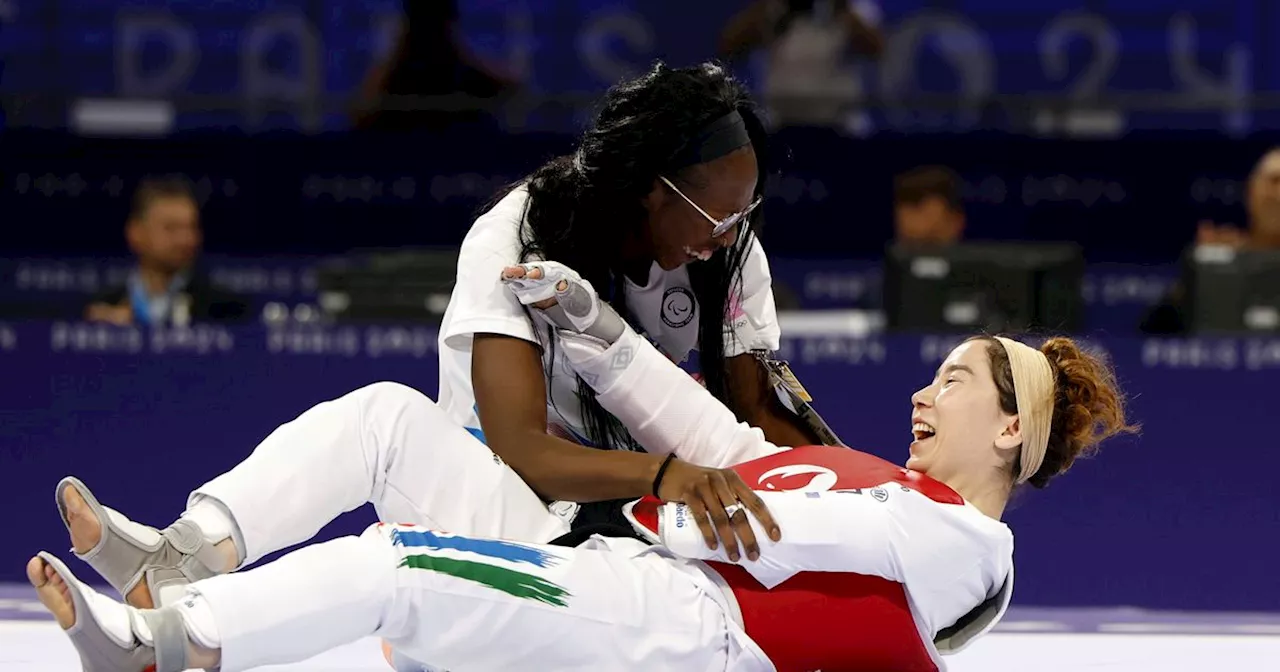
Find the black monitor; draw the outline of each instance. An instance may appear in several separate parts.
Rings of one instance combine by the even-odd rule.
[[[1082,292],[1084,260],[1080,246],[1074,243],[964,243],[946,247],[930,248],[892,244],[886,254],[884,278],[884,308],[889,329],[899,331],[932,332],[1016,332],[1027,331],[1076,332],[1082,328],[1084,314]]]
[[[317,269],[318,301],[322,312],[338,323],[395,321],[439,324],[448,305],[457,274],[458,252],[457,248],[429,249],[359,253],[322,265]]]
[[[1197,246],[1188,251],[1184,258],[1187,289],[1186,304],[1189,329],[1195,333],[1212,334],[1280,333],[1280,250],[1238,250],[1223,246]]]

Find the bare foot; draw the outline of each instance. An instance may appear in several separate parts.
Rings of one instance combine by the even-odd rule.
[[[68,486],[63,493],[64,502],[70,535],[73,547],[76,553],[83,554],[93,549],[101,541],[102,526],[76,488]]]
[[[36,588],[37,595],[43,605],[54,617],[60,627],[65,630],[69,629],[74,625],[76,620],[74,604],[70,595],[69,588],[57,572],[39,556],[31,558],[27,566],[27,577],[32,586]]]
[[[67,487],[63,493],[63,498],[72,545],[76,553],[83,554],[97,546],[102,537],[102,524],[75,487]],[[149,609],[155,607],[145,577],[125,596],[126,603],[137,608]]]
[[[27,566],[28,580],[36,590],[38,598],[63,630],[70,630],[76,623],[75,604],[66,581],[57,573],[52,565],[39,556],[32,557]],[[217,669],[221,661],[221,649],[208,649],[198,646],[188,637],[184,637],[187,653],[187,661],[191,669]],[[145,667],[145,670],[155,670],[155,664]]]

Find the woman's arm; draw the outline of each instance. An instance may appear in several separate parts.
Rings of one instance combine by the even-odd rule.
[[[666,461],[664,455],[616,450],[602,450],[581,446],[547,434],[545,386],[539,350],[527,341],[497,335],[477,334],[474,343],[472,372],[479,417],[489,447],[526,481],[535,492],[548,499],[584,502],[641,497],[652,493],[655,483],[659,483],[657,495],[665,501],[678,501],[688,504],[702,541],[710,549],[722,548],[727,557],[738,559],[740,546],[748,558],[758,556],[758,538],[743,518],[731,522],[725,506],[740,501],[756,516],[769,538],[777,540],[781,533],[757,495],[733,471],[705,466],[707,462]],[[683,380],[698,387],[687,375]]]
[[[579,445],[547,433],[546,384],[539,348],[528,341],[498,334],[476,334],[473,345],[472,378],[481,427],[489,447],[518,473],[534,491],[546,499],[584,502],[640,497],[649,493],[663,456],[625,451],[603,451]]]
[[[770,375],[755,353],[759,351],[774,352],[780,348],[781,334],[773,291],[773,282],[767,257],[759,240],[753,238],[742,265],[741,283],[734,288],[739,294],[731,309],[730,318],[725,326],[724,344],[726,357],[728,398],[726,402],[739,421],[760,428],[773,444],[790,446],[817,445],[825,442],[799,418],[783,407],[770,380]]]
[[[596,393],[600,405],[616,417],[648,452],[664,454],[673,452],[683,460],[709,466],[725,467],[784,450],[766,440],[760,430],[738,422],[734,413],[633,330],[575,271],[555,262],[540,262],[510,269],[503,278],[514,297],[536,309],[555,327],[560,350],[573,369]]]
[[[726,467],[784,450],[766,439],[760,430],[738,421],[732,412],[692,378],[631,329],[627,328],[614,344],[606,344],[590,337],[563,331],[559,337],[562,350],[576,371],[593,387],[602,406],[616,417],[648,451],[658,453],[674,452],[683,460],[714,467]]]
[[[946,585],[952,577],[966,572],[989,556],[999,554],[1012,542],[1006,528],[964,504],[938,502],[923,493],[888,481],[878,487],[818,492],[793,491],[766,491],[759,494],[788,534],[782,541],[764,546],[758,563],[740,563],[768,588],[801,571],[846,572],[870,575],[904,583],[923,582],[915,587]],[[723,553],[703,548],[685,526],[663,523],[687,516],[679,504],[667,503],[659,509],[658,532],[663,544],[682,557],[730,562]]]
[[[824,442],[799,417],[783,408],[764,366],[753,354],[744,354],[726,359],[728,371],[729,404],[738,420],[762,430],[766,438],[774,444],[787,446],[820,445]]]
[[[809,493],[800,491],[760,492],[761,497],[788,532],[784,541],[763,547],[760,561],[742,564],[768,588],[801,571],[849,572],[881,577],[892,581],[905,582],[907,577],[899,553],[912,542],[907,525],[931,529],[935,520],[922,518],[914,522],[902,513],[917,513],[939,505],[927,501],[914,512],[895,511],[895,503],[888,500],[924,497],[889,484],[883,490],[889,494],[884,502],[863,491]],[[662,544],[681,557],[730,562],[723,554],[699,546],[696,535],[690,536],[685,528],[669,522],[687,516],[680,504],[670,503],[661,507],[659,529]]]
[[[502,284],[502,271],[521,254],[519,228],[527,200],[521,189],[504,198],[474,223],[461,247],[453,293],[441,332],[442,402],[464,407],[451,409],[458,415],[475,408],[478,427],[490,449],[509,464],[535,492],[547,499],[581,502],[637,497],[649,494],[662,457],[627,451],[599,451],[548,434],[547,384],[538,332],[522,305]]]

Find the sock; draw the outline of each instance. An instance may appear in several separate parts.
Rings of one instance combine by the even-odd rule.
[[[195,644],[203,648],[216,650],[221,648],[221,640],[215,617],[207,601],[199,591],[189,587],[183,598],[169,607],[178,611],[182,618],[187,634]]]
[[[99,593],[81,584],[81,591],[93,619],[111,636],[119,642],[137,641],[144,646],[150,647],[154,645],[153,635],[147,624],[140,619],[132,619],[130,614],[136,610]],[[78,620],[84,616],[77,614]]]
[[[233,537],[235,523],[229,511],[216,500],[208,497],[198,496],[196,500],[180,517],[196,523],[201,529],[207,542],[212,545]]]

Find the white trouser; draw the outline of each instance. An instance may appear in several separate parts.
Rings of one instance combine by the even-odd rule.
[[[187,607],[206,606],[216,622],[224,672],[303,660],[370,635],[382,637],[413,658],[431,660],[454,670],[524,670],[618,672],[629,670],[746,671],[772,670],[772,665],[744,650],[720,604],[712,596],[716,588],[689,561],[667,557],[634,540],[592,540],[577,549],[443,534],[423,527],[376,524],[359,537],[347,537],[301,549],[259,568],[198,582],[188,587]]]
[[[227,507],[238,529],[246,565],[274,551],[307,541],[335,517],[371,501],[380,521],[417,524],[456,533],[540,542],[549,541],[569,531],[568,522],[550,511],[547,505],[491,450],[446,415],[430,398],[402,384],[379,382],[318,405],[273,431],[244,462],[192,492],[189,505],[206,496]]]

